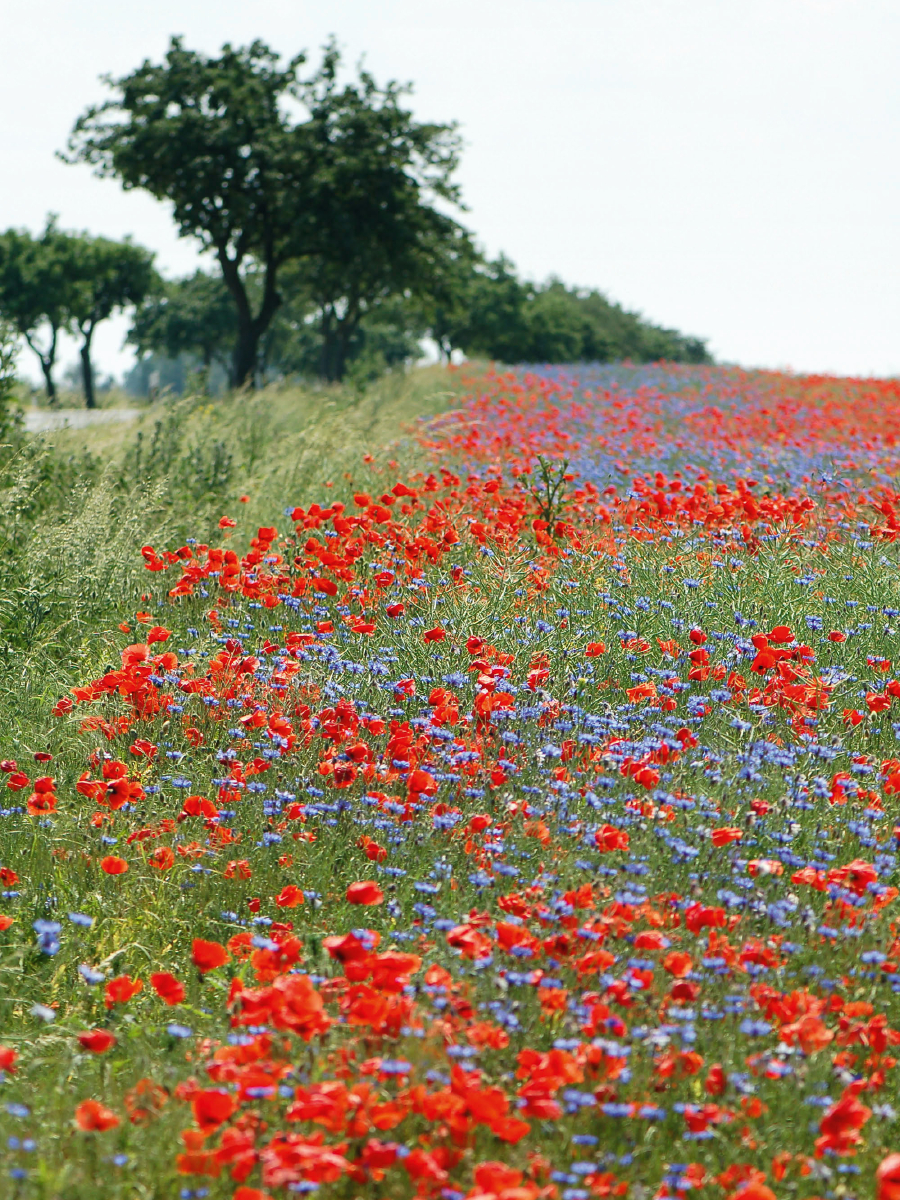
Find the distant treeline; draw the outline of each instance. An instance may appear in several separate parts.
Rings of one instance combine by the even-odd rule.
[[[698,363],[711,361],[703,341],[652,325],[610,301],[599,292],[570,288],[556,279],[539,286],[518,279],[507,261],[473,262],[465,275],[460,272],[448,304],[438,304],[429,296],[389,296],[368,307],[343,347],[340,378],[346,373],[369,378],[383,370],[420,357],[422,339],[431,337],[446,360],[455,352],[510,363],[558,363],[662,360]],[[135,391],[149,388],[154,371],[157,384],[182,390],[186,369],[206,368],[220,384],[233,384],[233,349],[237,333],[234,308],[222,279],[201,272],[167,284],[137,308],[130,336],[143,364],[131,377]],[[286,281],[282,302],[258,346],[257,377],[261,380],[291,376],[330,378],[321,314],[298,274]],[[251,295],[258,284],[252,278],[247,284]]]
[[[555,279],[539,286],[520,279],[506,259],[489,261],[479,252],[469,231],[447,214],[461,200],[454,180],[460,145],[455,125],[418,122],[402,102],[407,90],[391,83],[381,88],[365,70],[351,83],[339,83],[339,52],[330,44],[317,71],[302,78],[303,54],[285,64],[261,41],[208,58],[173,40],[161,65],[146,61],[129,76],[108,82],[112,97],[81,115],[70,138],[67,161],[91,163],[99,173],[169,203],[180,236],[192,237],[219,268],[167,283],[153,269],[153,254],[131,243],[59,231],[52,219],[39,237],[16,229],[0,235],[0,311],[37,354],[52,399],[58,335],[64,330],[80,337],[85,400],[95,403],[90,344],[97,324],[118,311],[135,315],[129,339],[142,355],[138,375],[177,387],[179,373],[192,366],[217,375],[223,385],[240,387],[287,374],[340,381],[348,372],[364,376],[419,356],[421,338],[431,337],[446,358],[455,351],[509,363],[632,360],[710,361],[704,341],[650,324],[596,292],[572,288]]]

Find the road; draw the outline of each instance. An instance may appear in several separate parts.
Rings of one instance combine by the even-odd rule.
[[[68,427],[76,429],[96,424],[104,424],[135,420],[140,414],[140,410],[131,408],[93,410],[79,409],[54,410],[46,409],[26,409],[24,420],[26,430],[31,433],[53,431]]]

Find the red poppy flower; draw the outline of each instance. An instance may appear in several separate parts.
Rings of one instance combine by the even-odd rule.
[[[168,1102],[168,1095],[164,1089],[150,1078],[144,1077],[124,1094],[124,1103],[131,1123],[137,1125],[148,1123],[154,1117],[158,1115],[160,1110]]]
[[[173,974],[166,972],[150,974],[150,983],[156,993],[168,1005],[173,1006],[183,1002],[185,995],[185,987]]]
[[[514,1169],[502,1163],[489,1161],[477,1164],[474,1170],[475,1181],[482,1192],[491,1192],[498,1193],[509,1188],[517,1188],[522,1180],[522,1172]]]
[[[407,780],[408,790],[412,793],[420,793],[428,795],[434,795],[437,790],[437,782],[433,776],[428,772],[417,768],[410,773]]]
[[[704,1088],[707,1093],[711,1095],[719,1095],[724,1091],[727,1084],[727,1078],[720,1064],[716,1063],[711,1066],[704,1083]]]
[[[18,1056],[18,1051],[11,1047],[0,1045],[0,1071],[4,1071],[13,1074],[16,1072],[15,1062]]]
[[[244,880],[252,878],[252,870],[249,864],[248,860],[230,860],[223,874],[226,879],[238,878]]]
[[[115,856],[107,856],[101,860],[100,867],[107,874],[115,876],[123,874],[128,871],[128,863],[122,858]]]
[[[777,1200],[776,1194],[764,1183],[759,1180],[750,1180],[729,1196],[727,1200]]]
[[[876,1200],[900,1200],[900,1153],[894,1153],[887,1156],[878,1167],[875,1177],[878,1189],[876,1195]]]
[[[844,1090],[839,1100],[826,1111],[820,1122],[819,1128],[821,1136],[816,1140],[816,1156],[821,1157],[825,1150],[833,1150],[839,1154],[852,1152],[859,1140],[859,1131],[871,1116],[871,1109],[859,1102],[856,1095],[856,1085],[852,1084]]]
[[[127,646],[122,652],[122,664],[124,668],[132,667],[147,660],[150,654],[148,645],[141,643],[137,643]]]
[[[720,827],[712,830],[711,839],[713,846],[719,848],[732,842],[740,840],[743,836],[743,831],[735,827]]]
[[[351,931],[344,935],[327,937],[323,941],[323,945],[331,957],[343,963],[356,961],[367,958],[369,952],[362,943]],[[380,938],[379,934],[367,931],[372,939],[373,948],[378,945]]]
[[[588,643],[585,652],[585,657],[597,657],[605,653],[606,649],[605,643],[601,641],[595,641]]]
[[[440,627],[434,627],[424,633],[423,638],[426,643],[443,641],[446,637],[446,631]]]
[[[289,884],[284,887],[275,899],[276,905],[280,907],[287,907],[292,908],[300,905],[304,903],[304,893],[300,888],[293,884]]]
[[[783,625],[775,625],[768,636],[769,640],[777,644],[782,643],[789,643],[794,641],[794,635],[789,626]]]
[[[114,1046],[117,1041],[116,1037],[107,1030],[99,1029],[77,1034],[80,1045],[93,1053],[100,1054],[104,1053]]]
[[[211,1131],[229,1118],[237,1108],[237,1103],[234,1097],[227,1091],[220,1089],[206,1089],[195,1093],[192,1099],[192,1106],[195,1120],[202,1130]]]
[[[160,846],[152,854],[148,856],[148,864],[155,869],[162,871],[168,870],[173,866],[175,859],[175,854],[171,847],[165,846]]]
[[[230,955],[223,944],[213,941],[206,941],[202,939],[194,939],[192,945],[192,961],[199,971],[204,974],[221,966],[230,960]]]
[[[629,837],[628,833],[609,824],[604,824],[601,829],[595,832],[595,841],[601,852],[610,852],[618,850],[629,850]]]
[[[352,884],[347,888],[346,895],[347,900],[350,904],[371,906],[382,903],[384,896],[383,892],[375,881],[360,881]]]
[[[758,651],[751,665],[751,670],[759,674],[764,674],[775,666],[777,660],[774,654],[769,650],[764,648]]]
[[[27,804],[27,810],[30,815],[45,815],[54,812],[58,801],[56,795],[51,791],[35,791],[29,798]]]
[[[75,1121],[79,1128],[86,1132],[103,1132],[119,1125],[120,1119],[114,1112],[96,1100],[88,1099],[79,1104],[75,1111]]]
[[[667,948],[670,943],[668,939],[657,930],[650,930],[639,932],[635,938],[634,945],[635,949],[642,950],[659,950]]]
[[[662,964],[664,969],[670,974],[679,979],[683,978],[691,972],[693,964],[690,955],[683,951],[671,951],[665,958]]]
[[[105,988],[105,1006],[110,1010],[116,1003],[126,1003],[143,989],[143,981],[139,979],[133,981],[130,975],[125,974],[108,981]]]

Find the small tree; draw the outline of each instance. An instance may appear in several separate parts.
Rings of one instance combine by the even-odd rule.
[[[467,279],[464,275],[460,281],[461,293],[452,312],[455,319],[447,327],[444,335],[447,342],[462,349],[468,354],[481,355],[507,362],[527,361],[528,333],[525,309],[528,292],[526,286],[518,278],[511,263],[502,256],[496,260],[477,267]]]
[[[171,204],[180,235],[193,237],[214,253],[235,306],[237,330],[233,372],[237,386],[253,378],[259,340],[278,308],[277,273],[283,262],[295,253],[302,216],[308,163],[302,142],[284,107],[304,58],[301,54],[280,69],[278,56],[260,41],[239,50],[226,44],[216,59],[185,49],[180,38],[173,38],[163,64],[145,63],[122,79],[105,78],[115,97],[81,115],[69,141],[70,160],[92,163],[101,175],[118,178],[126,189],[140,188]],[[254,312],[244,278],[244,266],[255,258],[265,273],[260,303]]]
[[[13,326],[39,360],[48,398],[52,403],[58,399],[53,375],[59,334],[69,323],[75,268],[73,238],[57,229],[53,218],[49,218],[42,234],[37,239],[26,231],[11,229],[0,235],[0,311]]]
[[[75,272],[69,309],[70,323],[80,332],[82,339],[80,354],[86,407],[96,407],[91,356],[91,343],[97,325],[118,311],[140,304],[159,283],[153,267],[153,253],[128,241],[116,242],[108,239],[84,235],[77,239]]]
[[[14,394],[16,381],[15,366],[19,346],[18,341],[19,335],[15,325],[0,316],[0,439],[6,439],[21,417],[9,406]]]
[[[235,311],[231,296],[223,280],[198,270],[192,276],[165,284],[161,292],[151,296],[137,308],[128,340],[142,355],[154,352],[175,360],[182,354],[197,354],[207,372],[216,361],[230,374],[230,356],[237,330]]]

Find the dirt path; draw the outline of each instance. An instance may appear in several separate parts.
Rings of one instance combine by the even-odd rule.
[[[130,408],[86,410],[77,409],[65,410],[31,409],[25,412],[25,427],[28,432],[35,433],[57,430],[68,427],[76,429],[96,424],[114,423],[133,420],[139,416],[141,410]]]

